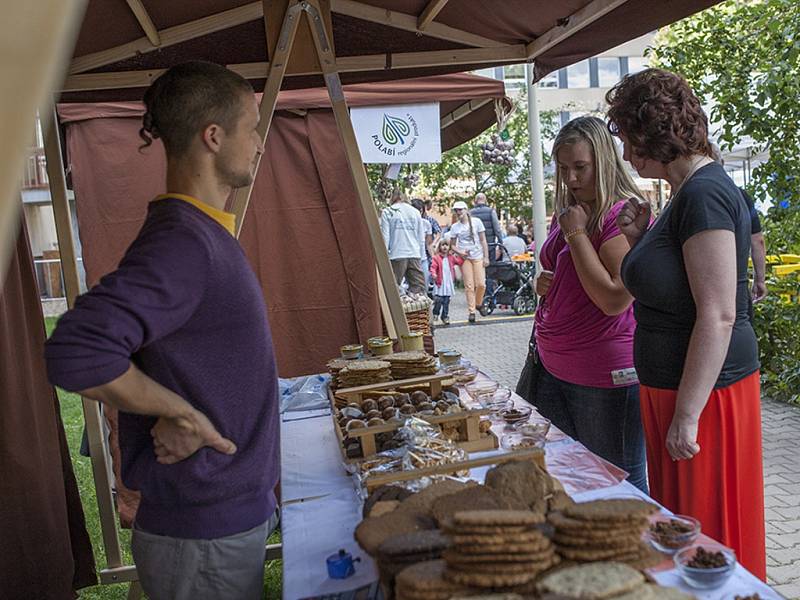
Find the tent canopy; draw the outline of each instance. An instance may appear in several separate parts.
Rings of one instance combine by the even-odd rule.
[[[504,0],[500,2],[465,0],[323,0],[321,21],[332,35],[337,69],[344,84],[380,81],[470,70],[490,66],[534,61],[537,78],[715,4],[719,0]],[[270,49],[276,45],[286,3],[236,0],[195,0],[191,2],[163,2],[156,0],[92,0],[89,4],[63,90],[65,100],[101,101],[141,98],[143,90],[160,71],[181,61],[203,59],[227,65],[252,81],[257,90],[263,88],[269,67]],[[324,86],[307,23],[301,23],[296,50],[289,61],[282,90]]]

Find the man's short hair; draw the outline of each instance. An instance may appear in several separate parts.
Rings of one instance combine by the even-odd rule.
[[[487,198],[485,194],[483,193],[477,193],[474,199],[474,204],[477,205],[486,204],[487,202]]]
[[[518,228],[517,226],[513,224],[509,224],[506,229],[509,236],[517,236],[519,232]]]
[[[153,139],[161,138],[169,155],[182,155],[188,150],[195,136],[209,125],[215,123],[228,130],[234,127],[244,107],[242,100],[245,95],[252,95],[254,91],[246,79],[220,65],[202,61],[191,61],[174,66],[158,77],[146,91],[143,100],[146,109],[139,135],[144,141],[143,147],[149,146]]]

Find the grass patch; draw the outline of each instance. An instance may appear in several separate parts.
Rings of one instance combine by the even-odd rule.
[[[85,515],[87,528],[94,551],[97,572],[107,566],[103,543],[98,508],[90,458],[79,455],[84,422],[81,398],[77,395],[57,388],[60,405],[60,410],[68,443],[72,465],[76,478]],[[100,585],[80,590],[80,598],[88,600],[125,600],[127,596],[128,584],[117,584],[113,585]],[[271,600],[281,598],[282,592],[282,561],[272,561],[265,566],[264,591],[265,597]],[[124,564],[133,564],[130,550],[130,530],[118,529]],[[45,321],[48,338],[58,319],[49,316]],[[272,544],[280,542],[280,532],[276,530],[268,541]]]

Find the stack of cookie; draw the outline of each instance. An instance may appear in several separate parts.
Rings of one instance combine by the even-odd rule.
[[[395,595],[396,600],[447,600],[456,595],[463,593],[469,593],[469,589],[444,578],[446,567],[444,560],[434,560],[415,564],[403,570],[396,576]]]
[[[334,358],[327,363],[327,369],[331,376],[331,381],[330,385],[331,389],[335,390],[341,387],[338,380],[338,373],[354,361],[341,358]]]
[[[352,362],[337,372],[337,383],[340,388],[347,388],[391,381],[392,377],[390,363],[380,360],[360,360]]]
[[[563,511],[549,514],[548,519],[555,529],[553,540],[556,545],[556,551],[566,560],[577,562],[612,561],[624,562],[635,568],[643,569],[658,563],[663,558],[641,539],[648,525],[647,516],[659,510],[655,505],[636,499],[609,499],[574,504],[563,507]]]
[[[394,379],[398,380],[434,374],[437,372],[437,363],[436,358],[423,351],[405,351],[386,356],[386,360],[391,364],[391,374]]]
[[[447,523],[445,532],[451,536],[452,546],[442,554],[447,566],[444,575],[445,579],[457,584],[478,588],[508,588],[525,585],[534,580],[539,574],[557,564],[559,560],[550,541],[535,526],[543,522],[543,516],[529,511],[501,510],[474,510],[455,513]]]
[[[597,562],[590,564],[580,565],[561,569],[545,576],[538,582],[537,587],[543,598],[548,598],[550,594],[560,599],[603,600],[607,599],[620,600],[690,600],[695,597],[678,590],[645,583],[645,578],[639,571],[627,565],[614,562]]]

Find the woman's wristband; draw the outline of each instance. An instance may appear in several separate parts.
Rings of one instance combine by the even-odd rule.
[[[586,235],[586,232],[584,228],[577,228],[564,233],[564,238],[567,243],[573,238],[581,234]]]

